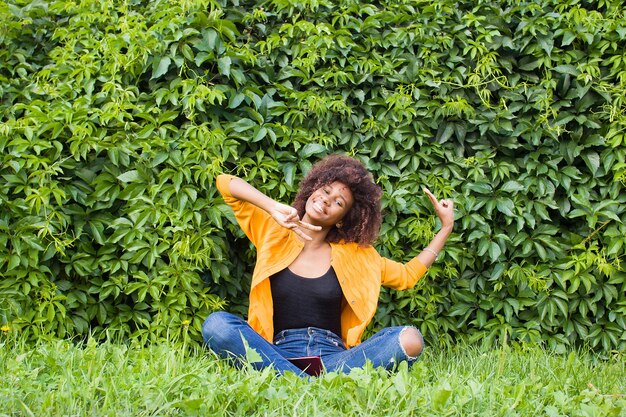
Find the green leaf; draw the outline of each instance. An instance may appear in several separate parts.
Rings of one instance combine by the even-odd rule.
[[[235,131],[240,133],[255,127],[258,124],[256,123],[250,119],[246,118],[242,118],[237,121],[237,122],[230,124],[230,127]]]
[[[169,158],[169,154],[162,152],[158,152],[154,157],[150,165],[152,168],[156,167],[167,160]]]
[[[151,79],[154,79],[159,77],[165,74],[167,71],[171,62],[171,60],[169,57],[165,56],[166,57],[163,57],[159,60],[157,65],[153,66],[153,70],[152,74]]]
[[[327,151],[326,147],[320,144],[314,143],[307,143],[298,153],[300,157],[305,159],[311,157],[311,156],[325,153]]]
[[[494,263],[498,260],[502,252],[500,246],[495,242],[491,242],[489,245],[489,254],[491,262]]]
[[[567,46],[571,44],[576,38],[576,34],[572,31],[568,30],[567,29],[564,33],[562,42],[562,46]]]
[[[598,170],[600,166],[600,156],[595,152],[589,152],[587,153],[582,155],[582,157],[589,169],[591,173],[591,174],[595,175]]]
[[[295,164],[291,163],[288,163],[283,165],[283,173],[285,177],[285,181],[289,186],[293,186],[294,184],[294,180],[295,176],[296,168]]]
[[[200,51],[207,52],[212,52],[216,47],[219,41],[219,37],[217,32],[212,28],[208,28],[202,31],[203,35],[201,39],[192,44]]]
[[[515,215],[513,211],[515,207],[513,201],[509,199],[508,199],[501,198],[497,200],[496,208],[502,213],[508,216],[512,217]]]
[[[432,400],[432,405],[435,410],[443,410],[443,409],[450,398],[452,394],[452,390],[449,384],[446,382],[441,386],[436,389],[433,395]]]
[[[231,58],[227,56],[218,59],[218,67],[219,73],[225,76],[230,76]]]
[[[255,349],[250,347],[247,341],[242,337],[242,341],[244,346],[245,352],[245,357],[247,362],[252,364],[253,363],[259,363],[263,361],[263,360],[260,355]]]
[[[454,124],[450,123],[446,123],[443,129],[440,128],[438,132],[437,142],[442,143],[444,143],[448,141],[454,132]]]
[[[580,72],[575,66],[567,64],[568,65],[559,65],[553,68],[553,70],[559,73],[568,74],[573,76],[577,76],[580,75]]]
[[[525,71],[532,71],[536,69],[541,65],[541,61],[538,59],[531,59],[523,58],[520,62],[519,68]]]
[[[463,304],[457,304],[452,307],[448,312],[448,315],[453,316],[451,317],[465,315],[470,309],[471,311],[471,305],[462,303]]]
[[[397,166],[396,164],[390,164],[386,163],[381,165],[381,169],[384,174],[391,177],[398,177],[402,176],[402,174],[400,170]]]
[[[19,265],[20,265],[21,260],[19,255],[14,254],[10,256],[9,261],[7,268],[7,271],[13,270],[15,268]]]
[[[140,182],[141,178],[139,172],[136,170],[131,170],[117,176],[117,180],[118,179],[123,182]]]
[[[509,180],[511,181],[507,181],[501,188],[501,191],[513,193],[516,193],[525,190],[524,186],[518,182],[514,180]]]
[[[260,127],[253,137],[252,142],[257,142],[263,139],[267,134],[268,130],[264,127]]]
[[[243,101],[246,97],[245,95],[241,93],[237,93],[237,94],[231,96],[230,100],[229,101],[228,108],[233,109],[238,107]]]
[[[551,56],[551,54],[554,44],[553,40],[551,35],[538,35],[537,38],[540,47],[545,51],[548,56]]]

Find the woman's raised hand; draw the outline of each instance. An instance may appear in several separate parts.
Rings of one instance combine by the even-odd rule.
[[[277,202],[270,213],[272,217],[279,225],[292,230],[301,237],[307,240],[313,240],[310,236],[305,233],[302,229],[306,229],[314,231],[322,230],[320,226],[315,226],[300,220],[296,208]]]
[[[432,204],[442,224],[442,228],[447,227],[452,228],[454,221],[454,204],[452,200],[446,199],[438,200],[431,192],[428,188],[423,188],[424,192],[426,193]]]

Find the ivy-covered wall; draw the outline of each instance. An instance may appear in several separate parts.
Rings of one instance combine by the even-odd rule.
[[[413,323],[420,327],[431,345],[451,345],[460,337],[489,344],[511,340],[548,343],[555,348],[584,344],[606,351],[626,349],[626,225],[626,17],[621,0],[530,1],[416,0],[371,2],[308,0],[300,1],[114,0],[0,0],[0,321],[5,328],[29,334],[133,336],[142,342],[189,333],[198,342],[201,322],[210,311],[222,307],[243,314],[255,254],[215,190],[214,177],[222,171],[240,175],[275,198],[290,203],[299,179],[313,162],[327,153],[344,152],[364,161],[384,190],[384,222],[377,249],[394,260],[410,260],[430,239],[437,228],[433,211],[421,189],[426,185],[440,197],[453,197],[457,208],[456,230],[438,262],[414,289],[403,292],[384,291],[372,330],[392,324]]]

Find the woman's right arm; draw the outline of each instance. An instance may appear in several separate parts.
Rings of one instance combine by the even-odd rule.
[[[232,177],[228,185],[231,196],[239,200],[248,202],[258,207],[271,214],[271,212],[276,205],[280,204],[261,192],[241,178],[236,177]]]
[[[295,233],[305,239],[310,240],[310,237],[302,231],[302,228],[313,230],[317,230],[317,227],[300,221],[297,211],[294,207],[275,201],[257,189],[241,178],[231,176],[228,185],[228,190],[231,196],[238,200],[250,203],[268,213],[277,223],[283,227],[294,230]]]

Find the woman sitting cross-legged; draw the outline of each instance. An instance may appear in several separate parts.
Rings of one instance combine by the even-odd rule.
[[[388,327],[361,343],[362,334],[375,313],[381,285],[400,290],[413,287],[435,260],[452,230],[454,221],[453,201],[438,200],[428,189],[424,189],[442,223],[442,227],[423,252],[404,265],[381,256],[372,245],[377,238],[381,222],[381,190],[365,167],[358,161],[347,156],[331,155],[315,164],[300,184],[293,207],[274,201],[240,178],[222,174],[217,179],[217,186],[225,201],[233,210],[240,226],[256,248],[257,258],[251,283],[248,321],[227,312],[215,312],[208,316],[203,325],[203,337],[208,347],[222,357],[234,359],[237,364],[246,357],[246,345],[260,355],[262,361],[251,364],[257,368],[272,366],[279,373],[290,371],[300,374],[301,370],[288,360],[295,357],[320,356],[325,370],[347,372],[370,361],[373,365],[392,369],[404,360],[411,365],[423,351],[423,337],[414,326]]]

